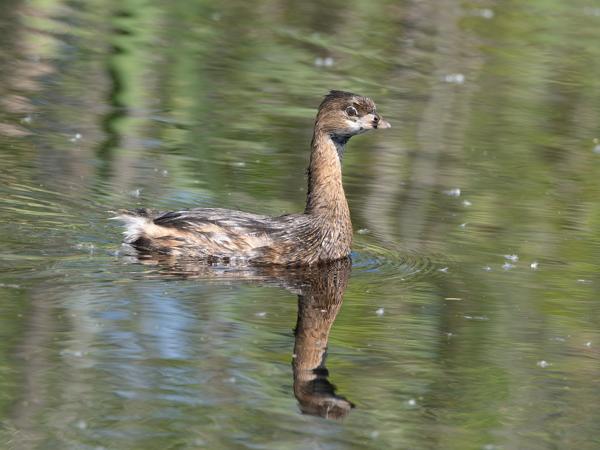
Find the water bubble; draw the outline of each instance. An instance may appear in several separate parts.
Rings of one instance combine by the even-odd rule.
[[[501,448],[502,447],[497,446],[493,444],[485,444],[482,448],[482,450],[497,450]]]
[[[455,84],[463,84],[465,80],[465,76],[463,74],[459,73],[452,73],[444,76],[443,80],[448,83]]]
[[[384,308],[378,308],[375,312],[375,314],[379,316],[383,316],[385,312]]]
[[[481,268],[483,269],[483,270],[488,272],[492,271],[492,268],[489,266],[485,266]]]
[[[486,19],[491,19],[495,16],[494,11],[488,8],[484,8],[476,11],[475,13],[479,16]]]
[[[334,63],[334,59],[333,58],[328,56],[328,57],[321,58],[323,57],[317,57],[315,60],[314,65],[317,67],[332,67]]]
[[[162,173],[161,171],[162,176],[166,177],[168,174],[169,173],[168,170],[164,169],[163,171],[162,169]]]
[[[503,269],[507,271],[510,270],[515,267],[514,265],[508,262],[505,262],[502,266]]]
[[[73,247],[78,250],[83,250],[87,251],[91,254],[93,254],[95,250],[95,245],[92,243],[78,243],[73,246]]]
[[[504,255],[504,258],[508,260],[513,262],[517,262],[519,259],[518,255],[514,254],[506,254],[508,255]]]
[[[537,362],[537,366],[541,367],[542,368],[546,368],[550,366],[550,365],[551,364],[544,360],[541,360]]]
[[[600,17],[600,8],[585,7],[583,10],[584,14],[590,16]]]
[[[539,263],[536,261],[535,261],[530,264],[530,268],[533,270],[537,270],[539,267]]]
[[[437,270],[439,271],[437,272],[448,273],[449,269],[448,267],[444,267]]]
[[[370,230],[366,228],[362,228],[357,231],[357,233],[361,235],[365,235],[370,233]]]
[[[592,344],[592,343],[593,342],[589,341],[585,343],[585,345],[587,348],[591,348]]]
[[[417,403],[415,399],[413,398],[412,398],[408,400],[407,403],[410,406],[415,406]]]
[[[31,115],[27,115],[21,119],[21,122],[25,124],[30,124],[32,121],[33,120]]]
[[[76,427],[81,430],[85,430],[87,428],[87,424],[86,421],[82,420],[80,420],[76,423]]]
[[[600,154],[600,144],[596,145],[593,149],[593,152],[596,154]]]
[[[82,137],[83,136],[79,133],[75,133],[69,140],[71,142],[75,142],[79,141]]]
[[[453,197],[459,197],[461,194],[461,189],[459,188],[454,188],[447,190],[443,191],[444,194]]]
[[[465,200],[464,199],[463,204],[465,207],[469,207],[473,205],[472,204],[469,200]]]
[[[85,353],[84,352],[80,350],[65,349],[60,352],[60,356],[65,356],[77,358],[81,358],[83,357]]]
[[[264,317],[266,317],[267,313],[267,312],[262,311],[264,312],[257,312],[255,315],[255,316],[263,318]]]
[[[136,198],[139,198],[141,194],[142,188],[138,188],[129,192],[129,195]]]
[[[375,430],[374,430],[370,433],[370,437],[373,439],[377,439],[379,436],[379,431]]]

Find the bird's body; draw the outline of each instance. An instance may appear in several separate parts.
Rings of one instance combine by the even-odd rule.
[[[211,208],[200,208],[162,213],[144,209],[121,212],[117,218],[126,223],[125,242],[141,252],[232,263],[267,265],[307,265],[344,258],[349,255],[352,241],[352,227],[349,210],[342,183],[341,161],[345,144],[351,136],[375,128],[386,128],[390,126],[375,111],[375,105],[370,99],[346,92],[332,91],[324,100],[319,108],[313,137],[311,158],[308,170],[308,192],[305,212],[273,217],[225,209]]]
[[[160,213],[145,210],[127,211],[119,217],[127,224],[125,242],[144,252],[230,263],[272,264],[289,265],[312,264],[319,261],[334,260],[348,255],[350,243],[340,246],[344,237],[333,227],[327,227],[325,221],[312,218],[305,214],[291,214],[274,217],[224,209],[212,208],[196,208],[188,210]],[[322,245],[327,241],[338,243],[334,246]]]

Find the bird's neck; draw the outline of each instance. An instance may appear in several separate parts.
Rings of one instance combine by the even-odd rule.
[[[350,223],[350,214],[342,182],[342,168],[341,163],[344,147],[349,138],[337,137],[332,137],[329,133],[316,129],[312,141],[312,149],[308,172],[308,189],[305,213],[310,215],[327,217],[345,225]]]

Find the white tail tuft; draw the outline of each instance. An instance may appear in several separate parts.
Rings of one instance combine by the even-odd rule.
[[[125,237],[124,238],[124,242],[130,244],[134,242],[145,234],[145,230],[153,225],[151,219],[145,217],[123,214],[113,217],[109,218],[112,220],[119,220],[124,222],[126,229],[123,233]]]

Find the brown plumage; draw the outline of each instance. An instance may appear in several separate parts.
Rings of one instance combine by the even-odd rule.
[[[201,208],[163,213],[143,209],[123,212],[117,217],[126,223],[125,242],[143,253],[160,254],[234,263],[265,265],[306,265],[343,258],[349,255],[352,239],[352,225],[343,187],[341,165],[345,144],[354,135],[378,128],[390,128],[389,124],[376,112],[374,103],[368,98],[347,92],[331,91],[321,103],[315,122],[310,162],[308,170],[308,191],[305,212],[274,217],[216,208]]]

